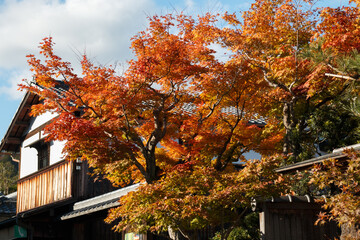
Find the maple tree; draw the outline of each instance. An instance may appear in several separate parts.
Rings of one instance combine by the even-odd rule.
[[[217,225],[224,221],[236,225],[236,218],[249,204],[251,197],[276,195],[288,186],[272,169],[279,164],[280,158],[265,158],[261,161],[245,161],[243,153],[253,150],[265,156],[280,152],[288,155],[287,162],[309,157],[314,151],[313,143],[317,133],[309,132],[310,121],[316,110],[322,110],[347,91],[350,85],[347,81],[340,81],[335,77],[324,77],[325,73],[335,73],[339,67],[331,62],[325,63],[305,54],[314,53],[317,45],[324,50],[333,46],[334,36],[328,34],[330,21],[328,16],[342,16],[333,13],[331,9],[324,9],[320,24],[316,24],[313,11],[307,10],[298,1],[284,0],[257,0],[248,11],[244,12],[241,19],[234,14],[225,14],[222,20],[210,14],[195,19],[184,15],[155,16],[149,19],[149,27],[132,38],[134,57],[123,74],[119,74],[114,66],[95,65],[84,55],[81,62],[82,72],[79,76],[68,63],[54,53],[52,38],[45,38],[40,45],[40,53],[45,60],[29,54],[28,61],[35,78],[20,87],[38,94],[43,102],[31,108],[34,116],[49,111],[58,115],[46,129],[50,140],[66,140],[64,152],[69,160],[81,158],[115,185],[123,186],[136,182],[146,181],[138,190],[121,199],[122,205],[110,213],[108,220],[123,219],[117,226],[118,231],[125,227],[142,231],[162,231],[169,227],[180,231],[189,239],[193,238],[193,230],[208,225]],[[226,61],[219,59],[214,48],[216,44],[229,50]],[[349,35],[350,44],[344,43],[337,51],[335,57],[351,51],[345,47],[356,43],[356,39]],[[240,160],[245,162],[243,170],[237,171],[231,163]],[[249,124],[253,119],[266,116],[266,124]],[[229,24],[221,29],[216,24],[223,20]],[[227,212],[228,217],[221,217],[218,212]],[[223,240],[230,233],[226,230],[222,235]],[[342,34],[340,30],[337,36],[340,42]]]
[[[360,199],[359,195],[360,191],[360,182],[359,178],[360,174],[360,155],[359,151],[347,150],[346,153],[348,160],[344,161],[341,161],[333,159],[327,160],[320,165],[317,165],[312,171],[310,184],[315,184],[322,189],[329,189],[330,184],[332,185],[332,189],[337,189],[327,196],[327,200],[322,206],[325,211],[320,213],[318,221],[322,223],[329,220],[334,220],[339,223],[339,225],[353,228],[354,232],[350,232],[347,234],[342,234],[342,238],[347,239],[352,239],[360,234],[360,230],[358,226],[360,219],[360,215],[358,210],[360,206]]]
[[[69,63],[61,60],[53,51],[53,43],[51,38],[45,38],[40,47],[40,52],[46,59],[44,64],[33,55],[29,55],[29,63],[34,74],[34,80],[20,86],[39,95],[44,101],[32,108],[32,115],[40,114],[48,110],[59,114],[46,129],[50,139],[66,140],[65,150],[68,159],[76,159],[80,157],[87,159],[91,167],[95,167],[105,174],[117,184],[128,184],[131,180],[144,179],[149,183],[159,179],[160,174],[180,162],[197,161],[207,162],[218,170],[224,170],[230,162],[239,158],[243,152],[253,149],[265,153],[269,150],[260,146],[274,145],[282,137],[268,118],[268,125],[259,127],[247,123],[254,117],[257,98],[253,97],[257,86],[245,81],[249,76],[244,70],[232,65],[219,62],[214,56],[214,50],[210,49],[207,42],[200,40],[194,32],[196,22],[189,17],[180,15],[175,18],[170,15],[151,19],[148,31],[140,33],[132,39],[132,47],[137,59],[129,61],[129,68],[123,76],[119,76],[113,67],[94,66],[85,56],[82,62],[83,77],[74,73]],[[262,133],[268,132],[270,128],[273,132],[270,138],[264,138]],[[174,34],[170,33],[175,21],[179,32]]]
[[[350,87],[347,83],[332,77],[325,77],[325,73],[334,72],[330,65],[320,64],[308,56],[309,47],[321,38],[325,38],[327,34],[318,31],[321,27],[330,26],[325,20],[316,21],[316,11],[311,10],[312,1],[279,1],[259,0],[252,5],[249,11],[244,12],[240,20],[235,14],[226,14],[223,18],[229,23],[230,27],[214,30],[212,34],[218,38],[218,43],[232,51],[231,60],[235,62],[242,62],[246,61],[252,72],[253,81],[258,83],[263,89],[257,92],[265,99],[266,104],[259,102],[260,105],[271,105],[270,110],[264,114],[268,116],[281,116],[285,134],[283,144],[283,153],[289,157],[286,162],[297,161],[311,157],[316,149],[314,145],[314,139],[317,133],[309,131],[309,120],[315,111],[329,104],[344,93]]]
[[[215,51],[209,46],[213,43],[201,34],[205,19],[194,20],[190,17],[182,15],[176,16],[168,15],[150,18],[148,29],[135,36],[132,40],[132,48],[136,57],[128,63],[129,67],[123,75],[119,75],[113,66],[96,66],[84,56],[81,63],[82,75],[75,74],[69,62],[64,61],[54,53],[52,38],[45,38],[40,45],[40,54],[46,59],[43,61],[32,54],[27,57],[35,78],[20,87],[38,94],[43,102],[32,107],[33,116],[49,111],[57,115],[53,122],[45,128],[49,140],[66,140],[64,151],[68,160],[85,159],[96,173],[101,173],[115,185],[125,186],[134,182],[143,181],[147,182],[136,194],[147,199],[143,194],[148,193],[148,197],[160,197],[151,189],[164,188],[169,191],[163,194],[170,196],[170,189],[176,189],[180,169],[191,166],[190,170],[182,172],[187,178],[182,178],[185,192],[179,191],[173,198],[177,201],[190,194],[200,198],[194,204],[206,205],[236,213],[235,202],[240,201],[239,207],[250,201],[249,196],[244,200],[235,201],[235,197],[245,193],[252,185],[248,182],[243,182],[247,187],[236,193],[237,184],[244,180],[238,179],[238,174],[231,162],[245,159],[242,154],[253,149],[265,155],[272,153],[282,138],[282,132],[275,120],[269,117],[266,125],[249,124],[265,108],[256,103],[262,100],[255,94],[258,88],[256,82],[248,81],[251,77],[248,64],[220,62],[215,56]],[[219,216],[212,214],[205,218],[198,218],[203,212],[191,213],[188,207],[189,213],[180,223],[157,220],[183,232],[194,227],[217,222]],[[264,189],[268,186],[274,186],[279,178],[258,165],[259,176],[269,181],[257,187]],[[209,192],[214,185],[210,184],[205,190],[195,188],[203,179],[217,185],[216,189],[224,192],[224,201],[218,202],[220,196],[216,190],[205,198],[201,199],[205,191]],[[134,202],[136,198],[128,197],[116,211],[121,212],[130,205],[134,207],[132,214],[136,214]],[[150,230],[164,230],[164,225],[151,227]],[[272,195],[276,193],[277,187],[273,187]],[[207,176],[212,171],[213,177]],[[197,218],[200,222],[194,225]],[[160,206],[156,210],[162,212]],[[187,226],[183,222],[190,221]],[[223,182],[230,184],[225,186]]]
[[[274,173],[280,162],[279,156],[246,162],[244,168],[235,173],[230,171],[223,173],[211,167],[199,166],[191,163],[179,165],[164,178],[153,184],[140,186],[138,191],[130,193],[120,200],[121,207],[112,209],[107,219],[108,223],[117,219],[122,219],[117,226],[117,231],[125,228],[130,231],[140,231],[165,232],[170,228],[180,231],[182,235],[188,239],[199,239],[199,230],[204,229],[208,226],[222,226],[220,233],[222,239],[227,239],[232,229],[240,223],[248,212],[253,199],[259,197],[269,198],[285,191],[288,187],[284,178]],[[231,227],[224,228],[224,223]]]

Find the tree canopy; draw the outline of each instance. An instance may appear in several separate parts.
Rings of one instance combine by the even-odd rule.
[[[46,129],[51,140],[66,140],[64,152],[69,160],[83,158],[98,173],[102,173],[116,185],[123,186],[136,182],[146,182],[139,190],[122,199],[122,205],[110,213],[108,221],[120,218],[124,219],[116,228],[130,227],[136,230],[162,231],[169,226],[180,231],[190,239],[192,234],[186,231],[225,221],[236,223],[236,218],[222,218],[217,212],[226,211],[232,216],[249,205],[251,197],[276,195],[286,190],[283,177],[277,175],[273,170],[281,161],[287,163],[310,157],[317,150],[315,144],[327,137],[319,133],[316,121],[327,108],[332,108],[335,117],[339,112],[333,107],[348,94],[357,94],[356,81],[358,77],[356,58],[359,45],[359,17],[357,7],[319,9],[315,11],[310,8],[312,1],[272,0],[258,0],[241,15],[227,13],[221,16],[208,14],[195,18],[181,14],[175,15],[154,16],[149,19],[149,27],[132,38],[133,59],[128,62],[128,67],[123,74],[118,73],[115,66],[94,65],[85,54],[81,62],[82,74],[75,73],[70,64],[55,54],[53,38],[45,38],[40,44],[40,52],[44,61],[34,55],[28,55],[28,61],[35,78],[19,87],[37,93],[43,101],[31,109],[34,116],[47,111],[54,112],[58,115]],[[247,161],[242,154],[251,150],[261,153],[264,158],[260,161]],[[221,60],[215,50],[218,46],[227,50],[228,58]],[[231,162],[242,160],[244,164],[241,171],[236,170]],[[354,137],[347,141],[334,141],[333,147],[344,142],[351,143],[358,139]],[[265,119],[266,124],[256,124],[258,118]],[[222,28],[217,26],[220,22],[226,25]],[[334,76],[340,74],[345,80]],[[275,157],[281,153],[283,158]],[[346,126],[347,122],[339,124]]]

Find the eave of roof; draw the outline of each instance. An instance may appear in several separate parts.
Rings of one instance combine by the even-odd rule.
[[[294,171],[307,169],[316,164],[321,163],[325,160],[333,158],[336,159],[345,157],[346,155],[342,153],[330,153],[332,154],[328,154],[318,157],[314,158],[299,162],[289,165],[281,167],[277,169],[276,168],[276,172],[281,173],[285,173]]]
[[[10,218],[0,222],[0,229],[1,229],[12,226],[16,225],[16,216],[13,216]]]
[[[299,162],[289,165],[281,167],[277,169],[276,168],[276,172],[281,173],[286,173],[293,172],[295,171],[308,169],[314,165],[317,164],[321,163],[326,160],[331,159],[342,159],[347,157],[348,156],[342,152],[346,149],[352,149],[359,150],[360,148],[360,144],[355,144],[357,145],[353,145],[338,149],[335,149],[332,153],[313,158],[303,161]]]
[[[66,220],[78,217],[103,210],[118,206],[120,205],[119,201],[120,197],[124,196],[130,192],[134,191],[138,188],[140,184],[135,184],[111,192],[82,201],[75,203],[73,207],[73,211],[69,212],[65,214],[60,217],[61,220]]]
[[[0,148],[0,152],[19,152],[20,146],[24,133],[29,126],[31,117],[29,115],[32,105],[37,104],[39,100],[38,96],[28,91],[24,96],[11,122],[9,126],[5,135],[1,141]]]

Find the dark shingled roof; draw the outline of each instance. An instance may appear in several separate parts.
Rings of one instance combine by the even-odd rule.
[[[3,214],[16,214],[16,197],[17,193],[16,192],[5,196],[4,195],[0,196],[0,215]]]

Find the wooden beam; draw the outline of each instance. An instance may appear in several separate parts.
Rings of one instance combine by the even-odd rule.
[[[21,139],[19,138],[14,137],[10,137],[8,138],[4,141],[8,144],[21,144]]]
[[[25,104],[22,108],[26,110],[30,110],[32,105],[30,104]]]
[[[29,122],[21,121],[17,121],[15,124],[19,126],[26,127],[29,125]]]
[[[9,152],[0,152],[0,156],[4,155],[8,155],[11,156],[13,154]]]

